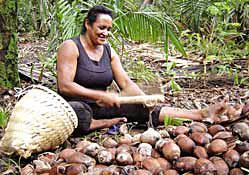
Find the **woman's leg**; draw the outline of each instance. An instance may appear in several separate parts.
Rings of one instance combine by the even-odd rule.
[[[215,118],[219,116],[221,114],[227,109],[228,105],[227,106],[228,98],[226,98],[221,102],[219,102],[208,107],[203,109],[198,110],[196,109],[190,110],[178,108],[168,107],[162,107],[159,116],[159,121],[160,123],[164,121],[165,116],[169,116],[173,117],[184,118],[193,120],[198,121],[208,120],[210,122],[215,121]]]
[[[162,108],[159,115],[159,122],[163,122],[165,117],[165,116],[169,116],[174,117],[183,118],[199,121],[202,119],[202,114],[200,110],[188,110],[179,108],[167,107],[162,107]]]

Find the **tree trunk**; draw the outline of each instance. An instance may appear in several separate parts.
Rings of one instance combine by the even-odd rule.
[[[0,0],[0,86],[4,86],[10,88],[15,86],[19,86],[20,82],[18,71],[18,58],[17,37],[17,1],[15,0]]]

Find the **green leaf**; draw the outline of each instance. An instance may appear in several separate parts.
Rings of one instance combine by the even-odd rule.
[[[177,84],[172,78],[171,83],[171,89],[174,91],[181,91],[182,90],[179,84]]]
[[[172,125],[175,126],[179,126],[184,124],[182,123],[191,123],[192,121],[193,120],[183,118],[179,118],[175,117],[165,116],[164,119],[164,126]]]
[[[168,37],[169,37],[171,41],[179,52],[181,52],[186,58],[187,56],[187,55],[182,45],[178,39],[176,37],[170,28],[167,29],[168,33]]]

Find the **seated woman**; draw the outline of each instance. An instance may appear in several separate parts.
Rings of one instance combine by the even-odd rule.
[[[112,83],[113,79],[125,94],[130,96],[145,95],[145,94],[129,77],[122,67],[118,54],[110,46],[107,42],[107,38],[112,26],[112,12],[103,6],[96,6],[90,9],[84,21],[82,31],[80,36],[64,41],[61,45],[58,52],[57,68],[58,82],[58,91],[71,105],[76,112],[79,122],[78,128],[76,129],[76,133],[83,134],[96,129],[109,127],[120,122],[134,121],[142,123],[143,122],[147,122],[149,118],[149,109],[142,105],[126,104],[120,105],[117,99],[118,95],[106,91],[108,86]],[[164,107],[156,106],[151,115],[154,127],[163,122],[165,116],[182,117],[194,120],[200,121],[207,115],[205,115],[209,109],[199,110],[188,110],[169,107]],[[221,111],[226,107],[225,102],[222,102],[212,107],[213,114]]]

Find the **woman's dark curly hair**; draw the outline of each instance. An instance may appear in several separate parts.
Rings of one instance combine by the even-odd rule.
[[[85,19],[84,20],[82,28],[81,34],[85,34],[87,30],[85,24],[86,19],[88,20],[90,25],[92,26],[92,25],[96,20],[99,14],[106,14],[110,16],[111,17],[113,17],[112,12],[112,11],[101,5],[99,5],[92,7],[88,12],[88,13]]]

